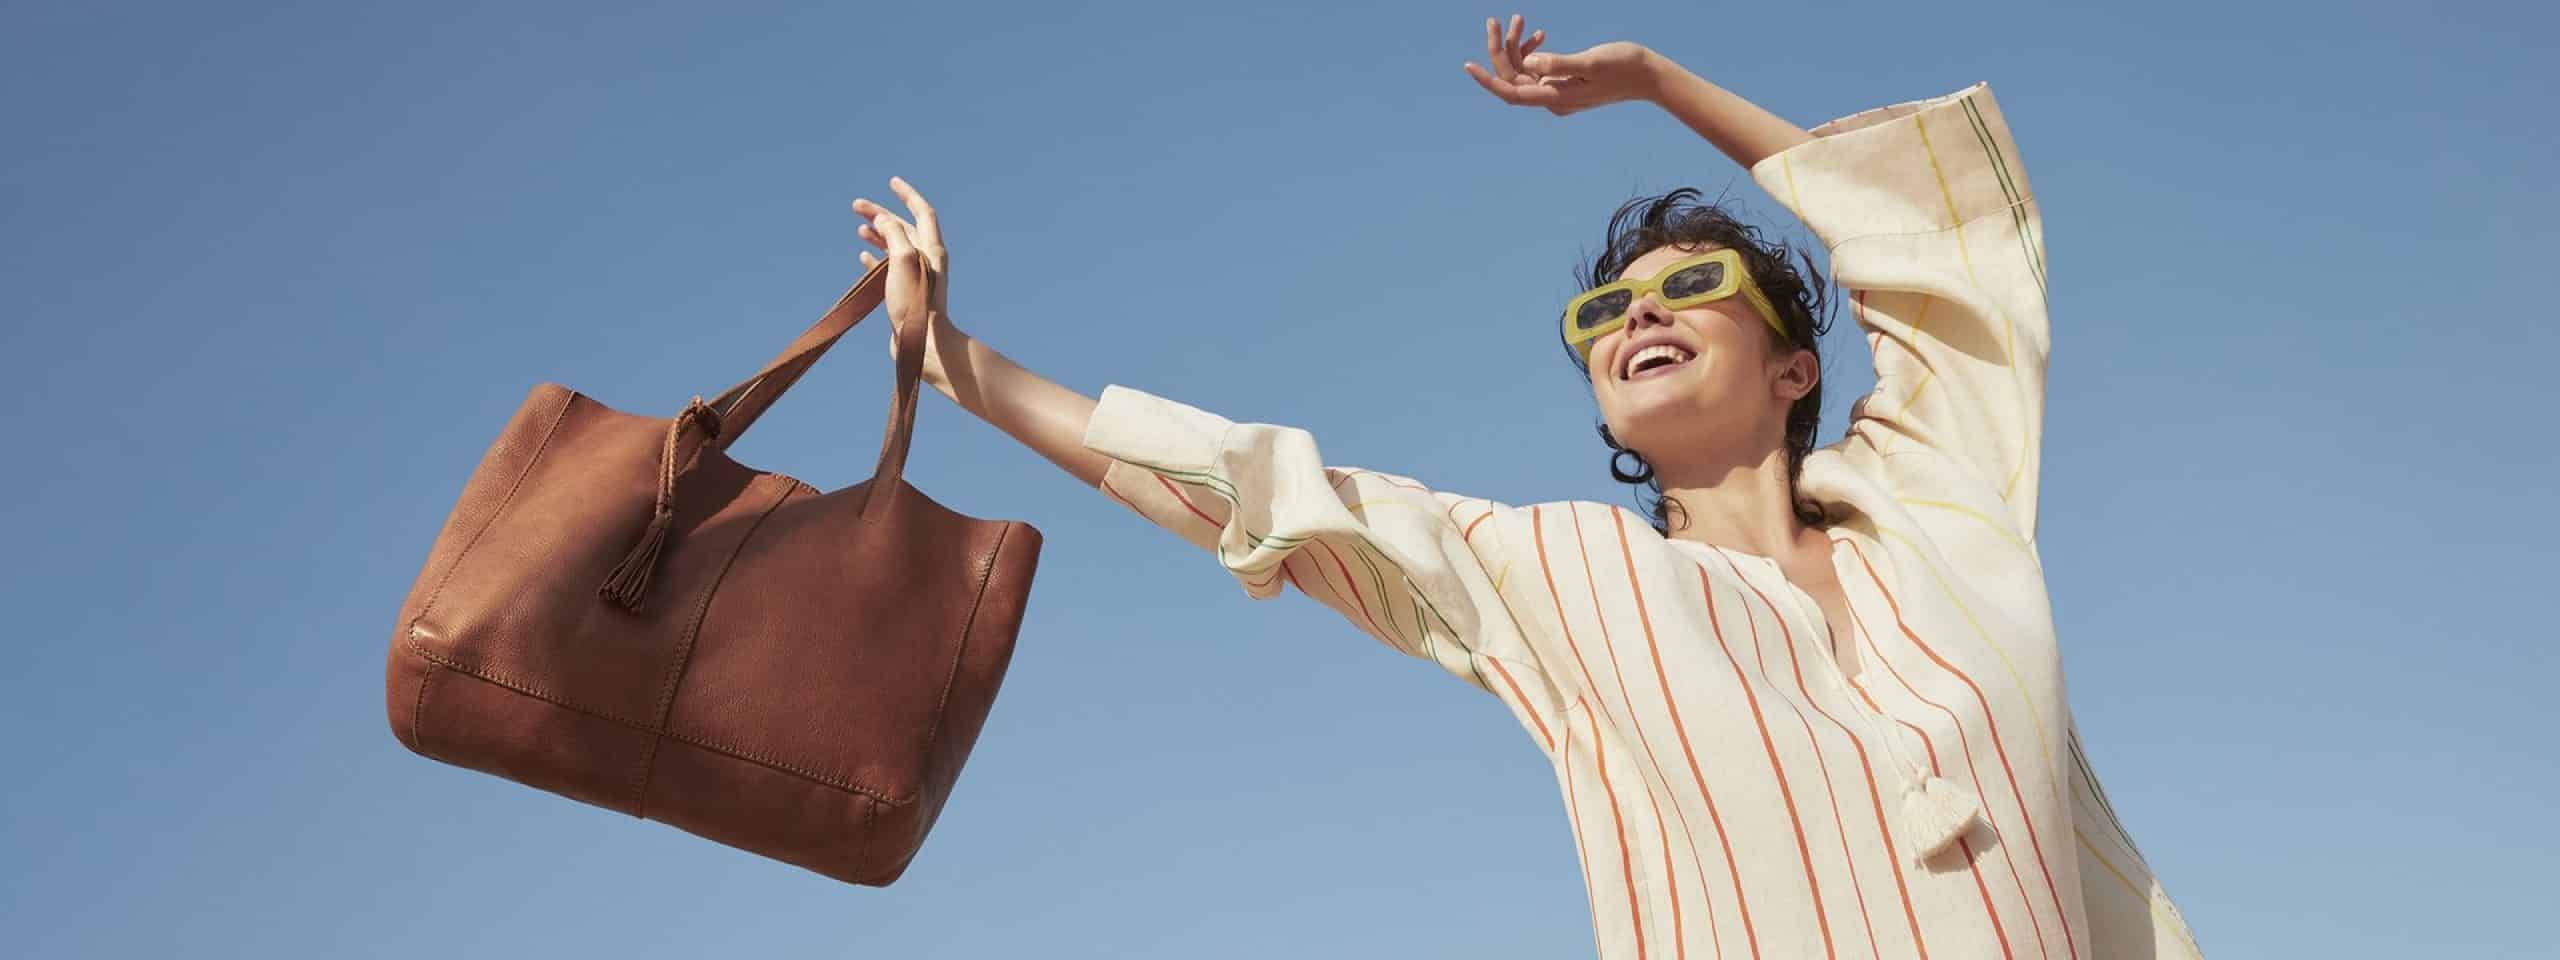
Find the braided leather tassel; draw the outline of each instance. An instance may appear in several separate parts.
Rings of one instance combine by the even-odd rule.
[[[631,612],[639,612],[642,608],[646,590],[663,548],[672,520],[672,510],[661,508],[655,512],[641,539],[613,569],[599,592]]]

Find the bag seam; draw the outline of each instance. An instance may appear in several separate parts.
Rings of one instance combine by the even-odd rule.
[[[783,492],[764,508],[745,532],[710,583],[706,585],[667,669],[659,700],[654,711],[654,726],[660,735],[653,737],[643,757],[637,779],[633,801],[634,815],[644,816],[647,788],[654,771],[654,760],[668,728],[673,699],[685,671],[710,605],[726,577],[764,522],[789,498],[790,490],[787,484]]]
[[[453,661],[419,645],[414,634],[408,642],[413,652],[435,664],[564,709],[758,764],[779,772],[788,773],[814,782],[870,797],[882,803],[905,805],[913,801],[914,795],[902,797],[888,795],[886,791],[850,780],[808,770],[717,741],[653,728],[645,723],[571,701],[549,691],[500,673]]]
[[[996,543],[982,558],[977,587],[967,616],[959,632],[959,639],[946,672],[945,681],[938,696],[932,722],[925,737],[924,746],[928,756],[938,740],[941,725],[945,717],[949,694],[956,681],[959,666],[963,661],[974,627],[975,618],[982,609],[985,592],[991,581],[1004,545],[1012,533],[1013,523],[1007,523],[1000,531]]]
[[[425,743],[424,707],[428,694],[428,687],[441,668],[430,663],[421,677],[413,704],[413,715],[411,729],[412,749],[422,755],[432,759],[443,760],[427,750]]]
[[[441,599],[442,592],[489,530],[493,528],[511,506],[522,485],[542,460],[568,409],[576,403],[577,393],[563,389],[566,395],[553,417],[535,451],[512,482],[498,507],[456,555],[410,623],[411,646],[417,647],[419,628]]]

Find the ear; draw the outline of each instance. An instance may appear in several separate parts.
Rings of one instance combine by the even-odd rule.
[[[1774,393],[1790,404],[1811,392],[1819,383],[1821,376],[1818,358],[1813,351],[1792,348],[1778,364],[1773,382]]]

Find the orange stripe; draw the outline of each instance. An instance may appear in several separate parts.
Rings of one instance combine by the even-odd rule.
[[[1311,564],[1317,567],[1320,582],[1326,587],[1326,594],[1318,599],[1347,618],[1350,614],[1341,610],[1339,600],[1344,594],[1343,587],[1336,585],[1331,574],[1327,573],[1322,562],[1311,559]],[[1343,578],[1348,581],[1350,576],[1339,557],[1335,555],[1329,546],[1319,540],[1310,542],[1325,549],[1327,553],[1335,561],[1336,567],[1342,570]],[[1375,629],[1376,625],[1373,620],[1368,620],[1366,609],[1363,605],[1360,609],[1364,621],[1368,622],[1371,629]],[[1356,584],[1352,584],[1353,596],[1357,596]],[[1396,649],[1403,650],[1401,644],[1392,644]],[[1284,557],[1284,570],[1287,561],[1288,557]],[[1384,633],[1380,631],[1372,636]],[[1360,624],[1354,623],[1356,629]],[[1300,583],[1302,591],[1305,587]],[[1311,591],[1309,596],[1315,596]]]
[[[1573,786],[1574,765],[1568,760],[1566,764],[1566,793],[1569,805],[1569,814],[1578,848],[1582,853],[1578,858],[1585,881],[1587,905],[1594,920],[1595,954],[1605,956],[1599,938],[1598,912],[1596,904],[1596,884],[1592,882],[1589,870],[1588,846],[1582,839],[1583,834],[1578,812],[1578,795]],[[1573,730],[1569,714],[1566,718],[1566,736],[1564,750],[1569,752]]]
[[[1772,738],[1754,692],[1722,633],[1714,599],[1713,585],[1703,564],[1697,564],[1701,585],[1709,610],[1709,622],[1743,692],[1753,716],[1775,779],[1780,789],[1799,849],[1800,858],[1816,912],[1818,927],[1823,939],[1826,957],[1837,957],[1817,877],[1810,863],[1809,845],[1793,800],[1791,787],[1777,756]]]
[[[2027,829],[2034,855],[2063,928],[2069,955],[2076,960],[2076,944],[2043,852],[2030,809],[2026,805],[1997,728],[1996,718],[1979,686],[1965,673],[1941,656],[1914,632],[1901,615],[1898,603],[1857,544],[1849,542],[1880,591],[1884,594],[1902,633],[1934,663],[1964,683],[1973,694],[1981,710],[2021,820]],[[2030,920],[2036,920],[2040,938],[2040,921],[2030,908]]]
[[[1551,599],[1555,606],[1558,620],[1582,674],[1582,687],[1586,690],[1593,689],[1593,677],[1587,661],[1581,652],[1571,629],[1569,617],[1561,605],[1561,599],[1545,547],[1543,532],[1543,516],[1541,508],[1533,507],[1533,536],[1539,556],[1542,573],[1549,588]],[[1641,928],[1639,924],[1639,953],[1643,950]],[[1566,509],[1569,514],[1576,514],[1576,509],[1567,503]],[[1616,816],[1614,793],[1612,790],[1612,815]],[[1631,906],[1633,896],[1631,872],[1629,877]],[[1578,701],[1588,704],[1588,696],[1577,696]],[[1598,720],[1594,717],[1593,722],[1596,739]],[[1578,515],[1575,520],[1578,536]],[[1605,620],[1602,627],[1605,635]],[[1604,787],[1608,786],[1604,778]]]
[[[1853,896],[1858,904],[1863,928],[1870,939],[1871,954],[1881,957],[1880,945],[1876,942],[1871,917],[1863,896],[1863,885],[1858,876],[1852,846],[1845,833],[1845,823],[1837,804],[1836,789],[1829,774],[1827,759],[1804,713],[1795,703],[1781,695],[1777,698],[1787,704],[1799,723],[1815,756],[1829,806],[1834,815],[1835,833],[1842,845],[1843,860],[1851,876]],[[1740,572],[1738,567],[1721,548],[1716,548],[1717,555],[1726,562],[1735,579],[1757,596],[1781,629],[1783,642],[1792,660],[1794,656],[1792,631],[1767,597]],[[1770,677],[1756,622],[1746,608],[1743,613],[1752,633],[1755,656],[1763,675],[1763,681],[1779,694],[1783,693]]]
[[[1685,931],[1676,878],[1676,869],[1668,839],[1668,831],[1660,812],[1660,803],[1648,792],[1647,797],[1657,822],[1657,836],[1662,837],[1663,869],[1664,876],[1672,879],[1671,895],[1674,918],[1674,935],[1675,953],[1677,957],[1685,958]]]
[[[1980,868],[1969,842],[1960,838],[1959,842],[1965,856],[1967,866],[1972,875],[1987,916],[2001,945],[2003,957],[2014,960],[2014,955],[1987,886],[1982,878]],[[1849,609],[1858,632],[1867,639],[1870,650],[1877,661],[1883,662],[1887,670],[1916,698],[1938,709],[1949,718],[1951,723],[1955,722],[1952,712],[1923,696],[1907,682],[1884,656],[1864,627],[1853,604]],[[1924,729],[1896,716],[1894,720],[1921,737],[1929,755],[1932,775],[1943,776],[1933,739]],[[1880,715],[1885,712],[1873,697],[1860,688],[1859,693]],[[2010,862],[2013,885],[2018,883],[2014,862]],[[2023,904],[2026,900],[2023,887],[2018,885],[2017,889]],[[1969,745],[1967,751],[1968,772],[1972,771]],[[2042,956],[2044,952],[2041,934],[2039,930],[2039,951]],[[1974,775],[1976,790],[1980,791],[1979,776]],[[1962,728],[1958,725],[1958,733],[1962,736]],[[1840,544],[1846,541],[1833,541]]]
[[[1472,533],[1475,528],[1486,520],[1493,516],[1493,511],[1489,511],[1472,522],[1467,524],[1462,534],[1462,540],[1471,541]]]
[[[1679,714],[1676,699],[1672,697],[1668,680],[1641,593],[1638,587],[1635,594],[1641,620],[1647,633],[1648,645],[1675,731],[1682,746],[1683,753],[1700,795],[1704,799],[1728,868],[1729,877],[1736,893],[1737,907],[1745,927],[1746,938],[1754,960],[1759,956],[1755,927],[1748,909],[1747,896],[1743,887],[1727,831],[1722,823],[1713,792],[1707,785],[1693,745]],[[1544,545],[1542,515],[1540,508],[1532,506],[1533,532],[1541,566],[1557,609],[1559,622],[1564,624],[1569,646],[1574,644],[1562,607]],[[1697,855],[1693,834],[1690,841],[1694,858],[1699,862],[1701,893],[1708,899],[1710,930],[1719,958],[1721,954],[1720,930],[1714,921],[1712,900],[1703,873],[1703,856]],[[1576,645],[1574,649],[1577,666],[1582,666],[1587,678],[1588,670]],[[1622,551],[1626,550],[1623,522],[1620,518],[1619,523]],[[1628,560],[1631,586],[1635,581],[1631,555]],[[1688,829],[1683,812],[1684,831]]]
[[[1626,840],[1626,831],[1619,810],[1619,802],[1612,783],[1608,777],[1605,742],[1599,735],[1597,720],[1586,711],[1586,718],[1594,724],[1592,742],[1598,772],[1607,796],[1621,854],[1622,880],[1626,886],[1631,925],[1635,930],[1638,960],[1642,960],[1646,955],[1645,931],[1640,907],[1634,888],[1632,873],[1632,851]]]
[[[1657,639],[1625,529],[1624,514],[1614,509],[1611,514],[1620,545],[1630,590],[1646,639],[1648,654],[1655,669],[1662,698],[1702,796],[1707,802],[1711,817],[1716,816],[1712,793],[1707,788],[1697,765],[1684,724],[1680,717],[1677,698],[1672,694]],[[1707,906],[1711,941],[1717,956],[1721,958],[1720,926],[1715,921],[1711,887],[1705,876],[1704,859],[1697,849],[1694,833],[1685,818],[1685,812],[1676,803],[1674,808],[1679,817],[1697,869],[1700,893]],[[1658,758],[1653,757],[1648,743],[1648,758],[1657,772],[1662,768]],[[1735,884],[1737,901],[1744,899],[1737,874]],[[1728,867],[1733,868],[1729,845],[1724,849]],[[1675,928],[1680,920],[1678,903],[1675,898]],[[1719,818],[1717,825],[1720,841],[1723,835]]]
[[[1101,482],[1102,489],[1121,502],[1137,512],[1143,517],[1148,515],[1144,509],[1114,488],[1111,485],[1106,476]]]
[[[1622,666],[1617,659],[1614,641],[1610,637],[1605,616],[1599,618],[1604,648],[1609,657],[1627,717],[1627,724],[1644,750],[1651,770],[1659,771],[1661,767],[1634,709],[1629,688],[1624,680]],[[1652,642],[1653,635],[1624,528],[1623,514],[1613,509],[1610,513],[1617,534],[1630,585],[1649,646]],[[1590,591],[1595,612],[1605,611],[1597,592],[1596,578],[1591,571],[1587,545],[1579,520],[1578,511],[1574,511],[1577,547],[1585,568],[1586,583]],[[1664,837],[1666,873],[1677,932],[1684,927],[1677,874],[1672,871],[1666,830]],[[1681,957],[1685,957],[1685,935],[1675,941]],[[1694,836],[1689,842],[1695,855]]]
[[[1512,690],[1515,699],[1531,717],[1548,749],[1552,751],[1556,748],[1555,740],[1535,708],[1526,698],[1520,687],[1498,658],[1488,656],[1483,659],[1492,664]]]
[[[1847,738],[1857,753],[1869,793],[1878,828],[1884,840],[1886,855],[1919,957],[1926,958],[1927,950],[1910,897],[1889,823],[1881,804],[1880,791],[1873,774],[1871,760],[1860,739],[1845,724],[1823,707],[1809,691],[1790,632],[1786,634],[1788,655],[1795,680],[1806,704],[1827,720]],[[1775,618],[1779,615],[1765,595],[1755,586],[1753,590]],[[1784,618],[1778,618],[1782,632],[1787,630]]]
[[[1324,550],[1341,573],[1343,581],[1348,584],[1363,617],[1382,639],[1390,639],[1394,635],[1378,626],[1374,616],[1370,614],[1357,582],[1347,570],[1347,566],[1331,546],[1320,539],[1309,541]],[[1396,643],[1395,645],[1402,649],[1402,644]]]
[[[1151,474],[1159,483],[1196,516],[1213,526],[1223,531],[1223,524],[1202,511],[1185,493],[1160,474]]]

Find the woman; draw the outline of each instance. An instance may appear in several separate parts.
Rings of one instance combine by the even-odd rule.
[[[947,314],[943,237],[930,205],[902,180],[891,181],[914,221],[861,199],[862,236],[886,254],[893,321],[930,324],[927,382],[956,402],[1147,519],[1211,552],[1256,599],[1296,587],[1381,642],[1437,665],[1504,702],[1553,763],[1572,818],[1601,956],[2137,957],[2195,955],[2183,923],[2110,811],[2075,737],[2034,542],[2046,321],[2039,215],[2002,116],[1986,86],[1860,114],[1806,132],[1633,43],[1548,55],[1518,19],[1486,26],[1490,65],[1466,70],[1498,99],[1563,115],[1622,100],[1657,103],[1733,159],[1819,236],[1875,356],[1879,381],[1840,441],[1814,451],[1824,284],[1814,269],[1684,190],[1619,210],[1587,291],[1564,310],[1559,335],[1592,384],[1617,478],[1662,492],[1653,516],[1579,500],[1517,507],[1429,489],[1409,478],[1325,464],[1307,431],[1229,419],[1115,384],[1095,400],[1035,375],[958,329]]]

